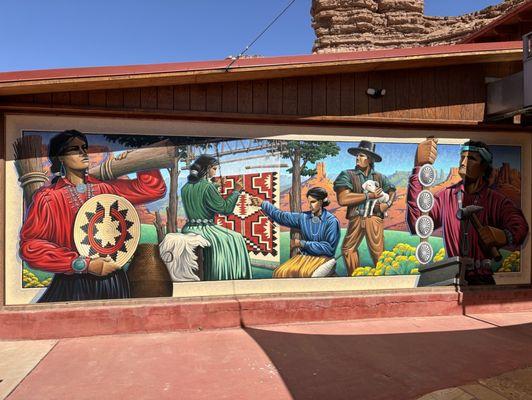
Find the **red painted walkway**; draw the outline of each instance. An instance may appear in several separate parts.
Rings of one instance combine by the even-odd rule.
[[[458,316],[395,318],[246,328],[209,331],[102,336],[52,341],[53,348],[9,395],[8,400],[45,399],[319,399],[413,399],[425,394],[532,365],[532,312]]]

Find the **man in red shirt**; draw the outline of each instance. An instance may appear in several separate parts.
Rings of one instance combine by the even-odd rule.
[[[494,284],[492,269],[489,266],[491,258],[487,249],[494,247],[499,248],[507,246],[518,247],[524,243],[528,233],[528,224],[521,210],[514,205],[512,201],[502,193],[488,187],[488,183],[492,170],[492,154],[485,142],[469,141],[462,145],[459,172],[462,181],[450,186],[435,194],[434,205],[429,214],[433,220],[435,229],[442,227],[446,252],[448,257],[467,257],[473,259],[473,268],[465,272],[468,284]],[[410,178],[407,196],[407,221],[411,232],[415,232],[415,223],[421,214],[416,202],[417,196],[423,189],[418,177],[419,168],[425,164],[433,164],[437,157],[437,139],[429,139],[419,144],[416,154],[414,170]],[[473,205],[484,207],[477,215],[483,227],[478,233],[470,223],[461,223],[457,216],[458,209]]]

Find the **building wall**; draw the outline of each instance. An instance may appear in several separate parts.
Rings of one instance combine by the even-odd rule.
[[[5,261],[5,224],[6,220],[5,207],[5,138],[5,123],[4,114],[0,112],[0,308],[5,304],[4,299],[4,291],[5,287],[4,283]]]
[[[0,105],[13,104],[28,106],[79,109],[102,109],[128,112],[151,113],[161,112],[167,114],[172,112],[238,114],[245,118],[253,115],[290,116],[343,116],[347,117],[463,121],[482,121],[484,117],[485,87],[485,77],[502,77],[522,69],[522,63],[496,63],[391,71],[377,71],[292,78],[191,85],[148,87],[142,88],[83,91],[0,97]],[[369,87],[386,89],[386,96],[374,100],[365,94]]]
[[[485,77],[503,77],[522,69],[522,63],[492,63],[413,70],[381,71],[335,75],[328,75],[196,85],[187,85],[89,91],[81,91],[0,97],[0,242],[0,270],[4,271],[5,222],[9,222],[9,215],[5,215],[5,140],[3,112],[19,111],[26,113],[54,112],[58,114],[97,111],[115,112],[119,115],[138,117],[160,115],[175,118],[200,116],[207,120],[213,116],[229,115],[247,119],[260,116],[273,118],[284,117],[283,121],[301,122],[300,117],[327,117],[334,121],[341,121],[341,117],[354,122],[358,119],[365,119],[376,122],[389,120],[406,122],[419,121],[446,123],[479,123],[484,119]],[[372,99],[365,94],[368,87],[385,88],[388,94],[380,99]],[[0,277],[0,308],[4,303],[4,273]]]

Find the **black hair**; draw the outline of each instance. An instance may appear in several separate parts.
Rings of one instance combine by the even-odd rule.
[[[328,194],[327,192],[324,188],[318,187],[314,187],[310,189],[307,192],[306,196],[308,197],[310,196],[318,200],[319,200],[323,201],[322,206],[322,207],[326,207],[331,204],[328,198]]]
[[[190,167],[190,173],[188,177],[188,182],[193,183],[197,182],[206,176],[208,171],[211,167],[219,164],[216,158],[209,155],[203,154],[198,157]]]
[[[470,146],[482,148],[488,151],[489,155],[490,154],[492,159],[493,159],[493,155],[487,144],[483,142],[479,141],[477,141],[469,140],[462,145],[465,146]],[[482,157],[481,156],[481,161],[483,165],[484,163],[485,169],[483,178],[488,182],[490,178],[493,170],[492,163],[487,161]]]
[[[48,157],[51,163],[51,172],[55,174],[61,172],[61,162],[58,158],[63,155],[65,150],[73,139],[77,138],[83,141],[88,146],[88,141],[86,137],[83,133],[76,130],[66,130],[54,136],[50,139],[48,153]],[[56,176],[52,181],[53,184],[57,181],[58,177]]]

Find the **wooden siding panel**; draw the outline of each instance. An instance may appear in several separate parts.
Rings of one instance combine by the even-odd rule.
[[[484,78],[481,70],[474,66],[454,66],[449,68],[449,103],[450,101],[449,118],[452,120],[463,120],[478,121],[483,119],[483,108],[479,103],[484,102]]]
[[[2,97],[2,104],[45,106],[69,106],[73,108],[108,108],[115,111],[136,109],[140,113],[153,110],[201,111],[249,114],[295,115],[304,116],[318,115],[371,116],[399,119],[410,119],[479,121],[483,119],[486,93],[485,76],[503,77],[521,70],[523,66],[518,62],[506,63],[492,63],[428,68],[412,70],[380,71],[264,80],[139,88],[66,92]],[[368,87],[387,89],[386,95],[380,99],[370,99],[366,92]]]
[[[312,79],[307,77],[303,77],[298,79],[298,115],[312,115]]]
[[[327,115],[341,115],[341,75],[331,75],[327,77],[326,92],[326,111]]]
[[[296,78],[292,78],[288,79],[283,79],[283,114],[288,115],[297,115],[298,111],[298,83]]]
[[[106,101],[107,107],[118,108],[122,108],[124,105],[124,91],[120,89],[114,89],[112,90],[107,90],[106,93],[107,100]]]
[[[124,89],[124,107],[127,108],[132,108],[137,109],[141,107],[141,98],[140,89],[136,88],[130,88],[132,89],[127,88],[129,89]]]
[[[70,105],[70,92],[57,92],[52,94],[52,101],[53,105],[62,105],[60,106],[66,105]]]
[[[420,78],[420,70],[408,70],[409,90],[406,92],[410,99],[409,101],[410,105],[410,117],[417,119],[422,119],[424,114],[423,105],[422,91],[423,91],[422,81]]]
[[[78,91],[74,92],[70,92],[70,99],[71,105],[78,106],[84,106],[88,105],[88,92],[86,91]]]
[[[268,80],[268,114],[274,114],[279,115],[283,113],[283,79],[276,79],[274,80]]]
[[[144,87],[146,88],[141,88],[141,107],[147,109],[157,109],[157,88],[155,87]]]
[[[216,112],[222,112],[222,84],[209,84],[206,89],[206,107],[207,111]]]
[[[462,120],[462,109],[464,105],[463,99],[461,98],[462,90],[461,86],[463,85],[462,79],[464,78],[463,68],[453,66],[449,68],[449,82],[448,80],[449,88],[449,118],[453,120]]]
[[[40,93],[34,95],[34,102],[35,104],[46,105],[51,105],[52,103],[52,94],[50,93]]]
[[[174,91],[172,86],[161,86],[157,88],[157,103],[158,109],[167,110],[172,110],[174,107]]]
[[[312,84],[312,115],[326,115],[327,111],[327,77],[322,76],[313,77]]]
[[[462,85],[461,94],[464,100],[465,106],[462,111],[462,118],[466,120],[475,121],[480,121],[484,120],[484,114],[486,95],[486,86],[482,66],[478,65],[471,65],[465,67],[465,81],[467,84]]]
[[[27,94],[23,95],[13,95],[0,97],[0,102],[4,103],[17,104],[33,104],[34,102],[34,95],[32,94]]]
[[[206,90],[204,85],[200,85],[194,84],[196,85],[191,85],[190,90],[190,109],[194,111],[206,111]]]
[[[375,98],[368,96],[368,104],[369,114],[373,116],[382,116],[383,110],[383,97]],[[368,88],[372,88],[378,90],[383,88],[382,73],[380,72],[370,72],[368,79]]]
[[[268,80],[258,80],[253,82],[253,113],[258,114],[268,114]]]
[[[237,83],[237,98],[238,104],[237,108],[239,113],[244,113],[248,114],[253,112],[253,87],[251,81],[242,81]]]
[[[104,90],[97,90],[93,91],[89,91],[89,104],[90,106],[99,107],[106,107],[107,100],[106,99],[106,91]]]
[[[174,86],[174,110],[185,111],[190,111],[190,86],[186,85],[180,85],[178,86]]]
[[[364,72],[355,74],[355,116],[361,116],[369,114],[369,106],[368,97],[366,93],[368,86],[368,74]]]
[[[473,112],[474,120],[481,121],[485,119],[486,104],[487,98],[487,86],[485,80],[484,69],[483,71],[482,65],[474,65],[474,77],[473,96],[474,100],[472,112]]]
[[[448,119],[450,114],[449,107],[449,69],[445,67],[434,70],[434,90],[435,94],[434,98],[435,104],[435,114],[437,119]]]
[[[354,74],[342,74],[340,80],[341,78],[340,111],[341,115],[346,116],[350,116],[354,114],[355,108],[355,78]]]
[[[238,111],[238,90],[236,82],[228,82],[223,84],[222,95],[222,112],[235,113]]]
[[[422,118],[427,119],[433,119],[437,118],[436,107],[435,79],[435,74],[433,69],[424,69],[420,71],[419,78],[421,82],[422,89],[421,94],[423,108],[422,113]]]
[[[382,88],[386,90],[386,94],[384,96],[382,100],[382,111],[384,117],[394,117],[397,115],[396,98],[397,93],[396,88],[396,82],[397,78],[394,73],[383,73],[382,78]]]
[[[395,117],[400,118],[411,118],[410,103],[410,84],[409,79],[410,77],[408,71],[401,70],[396,72],[396,82],[395,86],[396,94],[395,98],[396,110]]]

